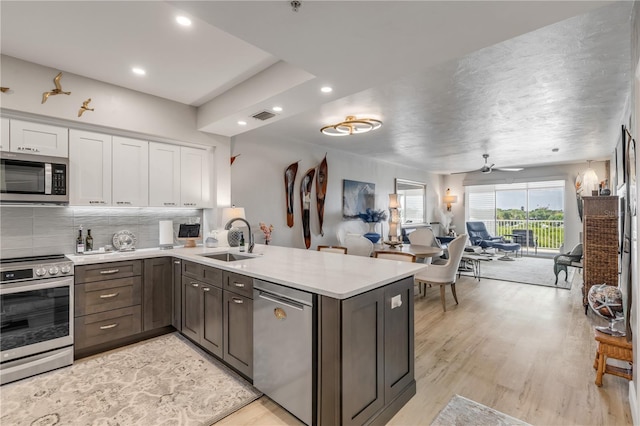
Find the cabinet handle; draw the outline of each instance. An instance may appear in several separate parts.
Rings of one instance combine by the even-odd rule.
[[[245,302],[241,299],[237,299],[239,298],[232,297],[233,302],[237,304],[242,304]]]
[[[119,272],[119,269],[114,269],[110,270],[106,270],[100,271],[100,274],[105,275],[114,274]]]
[[[100,295],[100,299],[101,298],[105,299],[115,297],[120,293],[118,292],[115,293],[107,294]]]
[[[117,201],[116,204],[123,205],[131,205],[132,203],[128,201]]]
[[[206,287],[203,287],[203,291],[208,292],[210,291],[210,288]]]
[[[199,284],[195,282],[190,282],[190,284],[194,287],[199,287]]]
[[[102,330],[110,329],[115,327],[118,326],[118,323],[115,323],[111,324],[98,327]]]
[[[18,147],[18,150],[24,151],[39,152],[40,152],[40,150],[36,148],[26,147]]]
[[[182,263],[178,260],[174,261],[174,264],[178,264]]]
[[[164,202],[166,203],[162,203],[166,206],[175,206],[176,204],[177,203],[169,202]]]
[[[245,284],[244,283],[234,282],[234,286],[240,288],[244,288],[245,286]]]

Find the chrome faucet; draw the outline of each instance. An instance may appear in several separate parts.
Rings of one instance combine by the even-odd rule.
[[[248,253],[252,253],[255,244],[254,243],[254,238],[252,233],[250,224],[243,218],[234,218],[230,220],[229,220],[223,229],[228,230],[231,228],[232,223],[233,223],[238,220],[244,222],[248,228],[249,236],[249,242]]]

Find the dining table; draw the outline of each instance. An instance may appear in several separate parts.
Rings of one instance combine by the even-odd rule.
[[[412,254],[421,259],[430,259],[436,257],[442,256],[443,252],[443,249],[439,247],[410,244],[404,244],[397,246],[389,246],[385,244],[379,246],[374,249],[377,251],[381,251],[393,253],[397,253],[400,252]]]

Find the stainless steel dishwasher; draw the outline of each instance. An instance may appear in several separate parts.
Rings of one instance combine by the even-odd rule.
[[[255,387],[295,416],[310,426],[313,418],[313,401],[315,397],[313,370],[314,345],[313,316],[313,294],[271,283],[255,279],[253,283],[254,299],[254,316],[253,320],[254,334],[254,366],[253,383]]]

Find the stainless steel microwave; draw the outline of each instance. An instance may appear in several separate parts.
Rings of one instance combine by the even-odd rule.
[[[0,203],[9,204],[52,204],[67,205],[69,201],[68,181],[69,177],[68,173],[69,163],[67,158],[7,152],[0,152]]]

